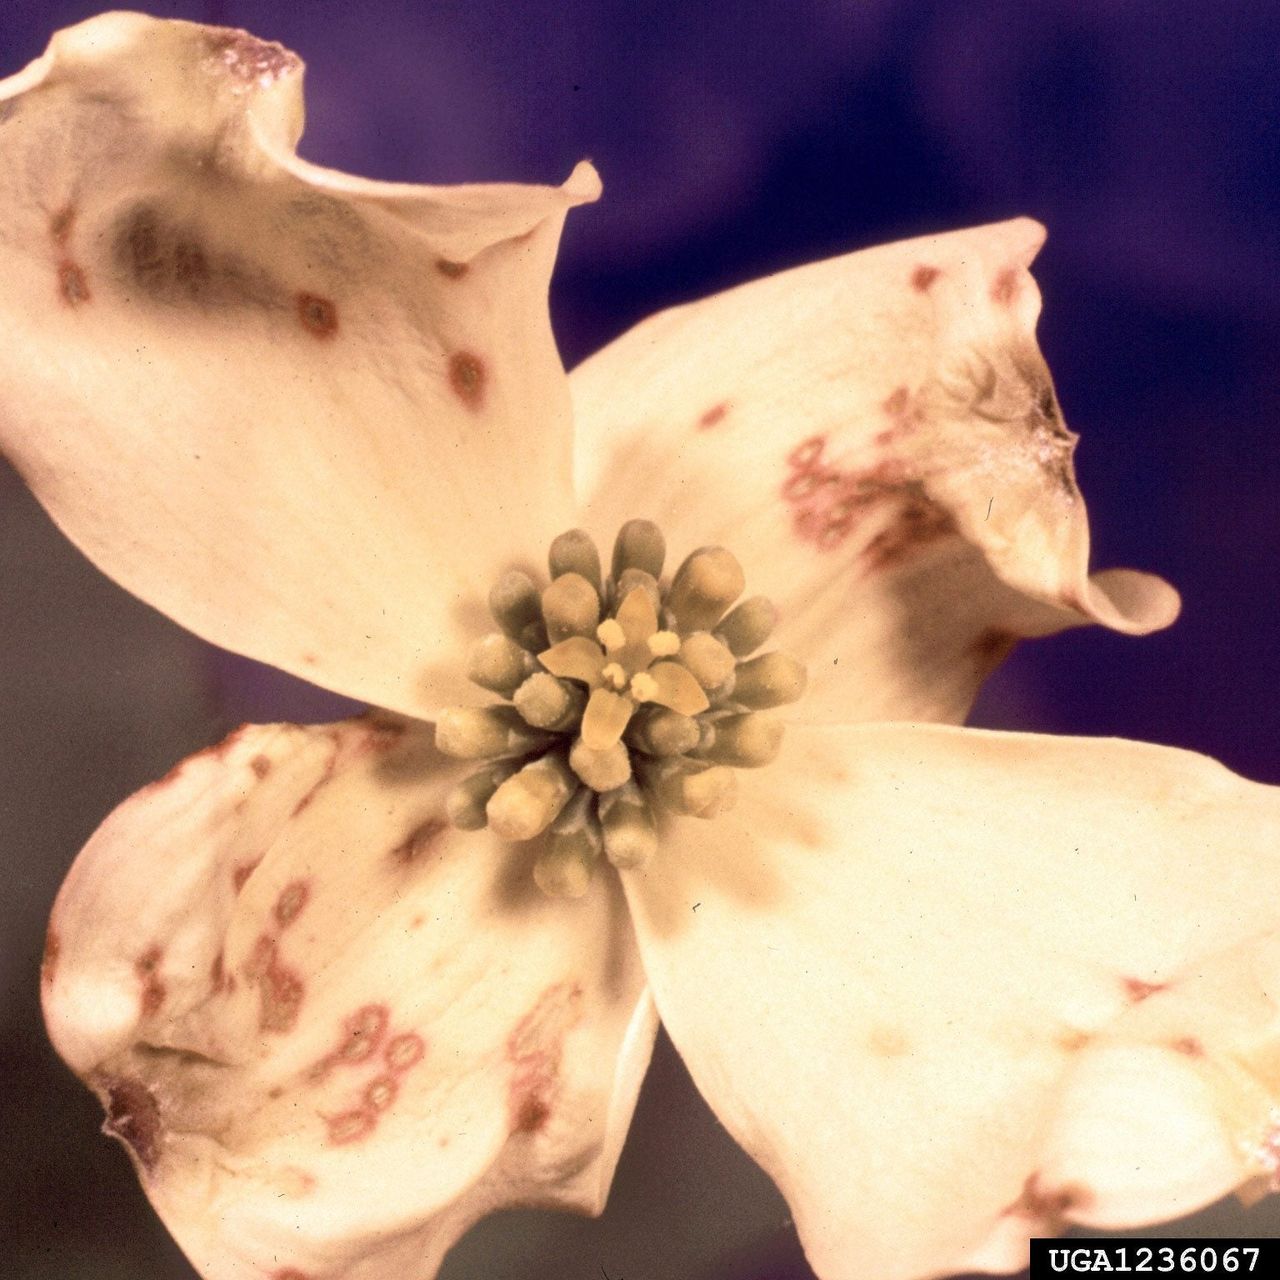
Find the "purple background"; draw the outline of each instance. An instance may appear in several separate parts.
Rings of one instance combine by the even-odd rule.
[[[653,310],[786,266],[888,239],[1026,212],[1045,220],[1052,234],[1037,269],[1047,307],[1040,333],[1070,424],[1084,436],[1077,466],[1095,525],[1096,564],[1133,564],[1167,573],[1185,593],[1185,615],[1171,632],[1139,642],[1087,631],[1022,648],[983,694],[982,724],[1151,739],[1204,750],[1250,776],[1280,783],[1276,492],[1280,480],[1277,268],[1280,264],[1280,11],[1268,0],[1211,6],[1171,0],[791,0],[787,3],[504,0],[368,0],[356,4],[150,4],[151,12],[243,25],[295,48],[309,63],[308,159],[386,179],[558,181],[585,154],[602,170],[606,199],[571,218],[552,304],[569,365]],[[110,806],[240,720],[329,715],[332,703],[297,684],[207,649],[97,577],[55,534],[9,473],[0,474],[0,825],[5,886],[0,898],[0,1256],[14,1280],[131,1277],[183,1280],[192,1274],[147,1209],[122,1152],[96,1134],[96,1107],[44,1045],[35,998],[43,921],[65,866]],[[607,1215],[599,1224],[525,1213],[496,1219],[455,1254],[445,1275],[718,1280],[803,1280],[807,1272],[776,1194],[716,1128],[666,1046],[661,1046]],[[93,13],[94,5],[8,0],[0,61],[11,72],[39,53],[52,29]],[[1178,1229],[1280,1235],[1280,1211],[1269,1205],[1245,1219],[1229,1210]]]

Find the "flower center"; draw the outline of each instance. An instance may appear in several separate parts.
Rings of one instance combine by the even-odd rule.
[[[750,597],[733,607],[745,586],[742,567],[724,547],[706,547],[690,553],[669,580],[663,578],[666,542],[656,524],[635,519],[622,526],[614,546],[610,575],[604,576],[598,549],[587,533],[574,529],[555,538],[549,551],[550,584],[542,589],[520,571],[506,573],[489,592],[489,609],[500,630],[483,638],[471,653],[470,680],[507,700],[499,705],[447,709],[437,720],[436,746],[451,757],[488,762],[451,792],[446,806],[453,825],[469,831],[488,826],[506,840],[545,839],[534,863],[534,880],[551,896],[581,896],[602,856],[619,868],[641,867],[655,851],[664,812],[710,819],[733,805],[737,769],[768,765],[781,749],[782,723],[762,712],[796,701],[806,687],[804,667],[782,651],[754,655],[776,625],[777,611],[764,597]]]

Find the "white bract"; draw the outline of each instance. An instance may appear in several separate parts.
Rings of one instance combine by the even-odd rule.
[[[0,86],[0,443],[63,529],[104,571],[203,637],[385,709],[339,725],[247,727],[122,804],[76,861],[54,910],[42,994],[54,1044],[103,1101],[156,1209],[209,1280],[424,1279],[471,1221],[505,1204],[601,1210],[661,1016],[710,1106],[781,1187],[822,1280],[892,1280],[1022,1265],[1026,1239],[1068,1223],[1154,1223],[1273,1176],[1280,1072],[1280,798],[1200,757],[1152,746],[959,730],[978,686],[1016,640],[1090,622],[1137,634],[1172,622],[1178,597],[1158,579],[1123,570],[1088,576],[1088,532],[1065,427],[1033,335],[1040,299],[1027,270],[1043,231],[1024,220],[881,247],[777,275],[647,321],[565,377],[548,324],[546,289],[565,213],[600,192],[585,164],[560,188],[495,185],[445,189],[364,182],[299,161],[301,64],[283,49],[241,34],[117,13],[60,33],[45,56]],[[725,545],[780,614],[773,642],[808,665],[808,694],[777,711],[787,736],[750,733],[726,748],[728,622],[704,610],[679,635],[657,608],[565,625],[584,642],[543,663],[489,646],[544,678],[524,700],[551,724],[584,725],[585,830],[622,767],[645,769],[649,703],[713,726],[686,743],[697,769],[725,750],[742,764],[736,807],[707,818],[655,810],[656,847],[533,880],[543,835],[526,842],[519,805],[484,829],[446,799],[476,768],[437,751],[431,724],[446,706],[484,702],[465,679],[491,585],[514,566],[535,574],[555,534],[583,527],[603,546],[628,519],[655,521],[675,551]],[[576,584],[556,609],[595,608]]]

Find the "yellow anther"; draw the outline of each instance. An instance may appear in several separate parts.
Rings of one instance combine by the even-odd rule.
[[[436,746],[443,753],[459,759],[481,759],[525,754],[546,746],[550,740],[547,734],[531,727],[511,705],[486,708],[447,708],[440,713],[436,722]]]
[[[556,753],[551,753],[524,767],[499,785],[486,805],[488,824],[502,839],[527,840],[541,833],[557,816],[576,790],[576,781],[566,761]]]
[[[546,672],[539,672],[530,676],[514,693],[513,702],[523,719],[532,726],[551,731],[562,730],[579,723],[587,696],[580,686],[561,680]]]
[[[630,755],[625,745],[619,740],[604,750],[595,750],[579,739],[570,750],[569,757],[570,767],[578,778],[595,792],[608,792],[626,783],[631,777]]]
[[[756,768],[772,762],[780,751],[783,734],[782,722],[754,712],[723,717],[714,723],[714,732],[708,744],[700,753],[703,757],[716,763],[741,768]]]
[[[772,650],[737,666],[733,695],[734,701],[753,709],[765,709],[786,705],[796,701],[802,696],[806,685],[806,673],[802,664],[788,654]]]
[[[588,580],[579,574],[570,572],[557,577],[541,594],[541,610],[549,639],[555,644],[574,636],[586,637],[594,634],[600,618],[600,600],[597,592]]]
[[[654,756],[672,756],[685,754],[697,748],[701,739],[699,721],[664,707],[650,704],[642,709],[633,720],[629,735],[632,742],[639,750]]]
[[[581,834],[552,839],[548,849],[541,853],[534,863],[533,879],[543,893],[552,898],[571,899],[581,898],[589,889],[598,853]]]
[[[610,862],[620,869],[641,867],[651,858],[657,847],[657,832],[649,803],[644,794],[634,782],[630,782],[600,797],[598,812],[603,831],[604,851]]]
[[[565,806],[550,828],[548,846],[535,861],[533,874],[535,881],[545,894],[552,897],[575,898],[582,896],[588,889],[594,869],[602,851],[602,834],[599,823],[594,814],[594,802],[592,794],[579,791]]]
[[[620,623],[614,618],[608,618],[599,624],[596,631],[597,638],[607,653],[612,653],[625,647],[627,641],[625,633]]]
[[[601,679],[604,685],[616,691],[620,692],[626,689],[628,678],[625,669],[619,664],[615,662],[610,662],[601,670]]]
[[[681,644],[680,638],[674,631],[662,630],[657,632],[648,639],[647,646],[650,653],[656,658],[673,656],[680,652]]]
[[[601,562],[598,550],[590,535],[579,528],[563,533],[554,539],[550,547],[548,560],[551,577],[555,579],[568,573],[575,573],[583,577],[599,592],[602,586]]]
[[[630,684],[630,693],[633,699],[638,702],[650,701],[656,698],[660,691],[658,683],[648,672],[641,672],[632,677]]]
[[[706,632],[695,632],[684,639],[679,659],[704,690],[718,689],[733,675],[736,663],[733,655],[726,645]]]
[[[534,670],[531,654],[507,635],[499,632],[484,637],[472,650],[467,675],[476,684],[490,691],[509,697]]]
[[[647,573],[656,579],[661,576],[665,553],[665,540],[661,531],[653,522],[641,519],[627,521],[618,533],[613,552],[612,571],[615,579],[621,578],[628,569],[635,568]]]

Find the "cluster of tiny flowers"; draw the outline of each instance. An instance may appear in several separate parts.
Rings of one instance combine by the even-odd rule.
[[[527,573],[509,571],[492,587],[488,607],[499,630],[481,639],[471,655],[469,678],[506,701],[498,705],[446,709],[436,724],[437,747],[453,757],[487,762],[451,792],[447,805],[451,823],[465,830],[488,827],[506,840],[543,840],[534,862],[534,879],[547,894],[576,897],[584,893],[602,856],[618,868],[642,867],[657,847],[663,813],[712,818],[734,803],[737,769],[767,765],[781,749],[782,723],[763,712],[798,700],[805,687],[805,670],[792,656],[775,650],[752,657],[776,626],[778,612],[764,596],[736,602],[746,586],[743,570],[732,554],[719,546],[694,551],[664,580],[665,538],[653,522],[632,519],[618,532],[607,577],[596,545],[584,530],[571,530],[554,539],[549,552],[550,584],[541,589]]]

